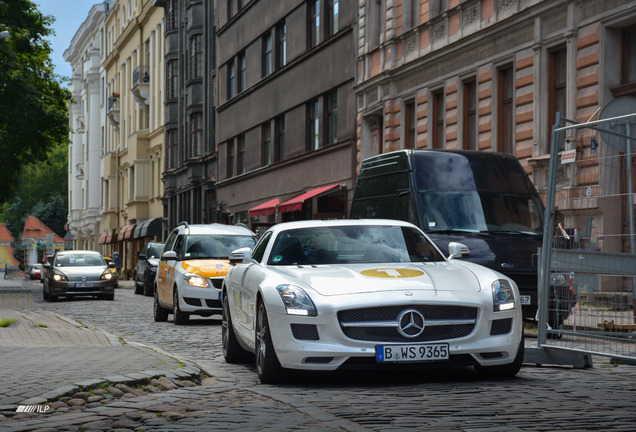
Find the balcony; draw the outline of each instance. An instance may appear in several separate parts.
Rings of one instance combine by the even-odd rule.
[[[108,104],[107,115],[111,123],[114,127],[118,127],[120,122],[119,93],[113,93],[113,95],[108,98]]]
[[[132,88],[132,92],[136,102],[143,106],[142,108],[149,104],[149,85],[150,79],[149,70],[148,66],[138,66],[133,72]]]

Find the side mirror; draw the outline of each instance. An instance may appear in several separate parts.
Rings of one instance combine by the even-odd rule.
[[[44,263],[43,264],[43,268],[48,269],[49,269],[51,268],[51,264],[48,262]]]
[[[470,251],[468,247],[461,243],[456,242],[452,242],[448,244],[449,252],[449,259],[460,258],[465,257],[470,255]]]
[[[167,251],[162,255],[161,259],[164,260],[173,260],[177,258],[177,254],[176,251]]]
[[[108,268],[116,268],[116,264],[114,262],[110,261],[108,263]]]
[[[232,251],[229,257],[230,264],[233,265],[243,262],[250,259],[252,250],[251,249],[246,247],[247,248],[242,248]]]

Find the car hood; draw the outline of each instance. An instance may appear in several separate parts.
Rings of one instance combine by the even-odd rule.
[[[107,268],[106,266],[76,266],[78,267],[71,266],[66,267],[56,267],[55,269],[60,272],[64,274],[68,277],[81,276],[88,276],[86,277],[94,276],[98,277],[102,275]]]
[[[187,273],[191,273],[199,275],[207,279],[208,278],[223,276],[227,274],[232,267],[227,260],[203,259],[196,259],[192,260],[187,260],[182,262],[182,267]]]
[[[407,290],[450,291],[479,292],[481,288],[478,279],[475,274],[464,265],[455,262],[422,263],[365,264],[308,266],[297,267],[293,266],[273,267],[273,271],[278,273],[289,283],[296,283],[309,286],[320,294],[326,296],[348,294]]]

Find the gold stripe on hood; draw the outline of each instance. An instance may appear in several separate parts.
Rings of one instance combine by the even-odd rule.
[[[232,267],[227,260],[216,260],[207,259],[203,260],[189,260],[183,261],[181,265],[185,272],[199,275],[205,278],[217,277],[226,275]]]

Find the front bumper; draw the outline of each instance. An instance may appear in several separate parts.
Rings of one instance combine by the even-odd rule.
[[[178,289],[179,297],[179,308],[184,312],[197,315],[208,316],[215,314],[219,314],[222,312],[221,293],[220,287],[223,279],[219,277],[218,282],[214,279],[207,279],[211,287],[202,288],[191,286],[184,282]],[[219,288],[215,287],[218,283]]]
[[[51,295],[59,296],[75,296],[113,294],[114,290],[115,280],[113,279],[107,281],[88,281],[84,282],[76,281],[50,281],[49,283]]]

